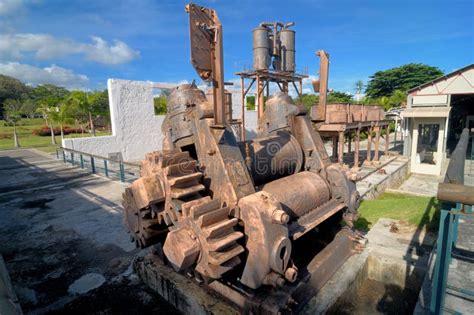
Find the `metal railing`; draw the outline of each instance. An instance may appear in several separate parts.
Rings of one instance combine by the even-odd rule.
[[[449,267],[452,261],[453,256],[465,260],[469,260],[469,258],[457,252],[456,244],[458,239],[459,225],[459,221],[461,217],[473,217],[474,192],[474,188],[464,184],[465,163],[469,137],[468,129],[465,129],[451,157],[444,182],[439,184],[437,199],[441,201],[440,220],[438,235],[435,266],[432,281],[432,288],[430,304],[430,314],[441,314],[446,312],[457,314],[456,310],[445,307],[445,300],[446,290],[448,289],[469,297],[474,297],[474,292],[465,288],[456,287],[448,284]]]
[[[56,155],[57,159],[62,159],[64,163],[69,163],[74,166],[78,166],[82,169],[87,170],[94,174],[99,174],[111,179],[118,180],[122,182],[131,182],[139,177],[140,168],[140,164],[117,160],[71,149],[61,147],[56,150]]]

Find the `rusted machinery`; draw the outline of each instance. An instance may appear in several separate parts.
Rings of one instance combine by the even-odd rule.
[[[346,104],[327,104],[328,79],[329,69],[329,56],[326,52],[321,50],[315,53],[320,57],[320,75],[319,80],[313,81],[313,87],[315,92],[319,93],[319,103],[311,107],[311,118],[323,139],[332,139],[333,143],[333,158],[337,157],[337,161],[343,165],[344,145],[346,137],[348,139],[348,153],[351,152],[352,139],[355,145],[353,165],[353,169],[357,170],[359,166],[359,158],[360,138],[361,132],[367,132],[367,151],[365,164],[379,163],[379,148],[381,132],[385,128],[385,144],[384,153],[388,156],[389,140],[389,121],[385,119],[385,113],[382,106],[376,105]],[[374,145],[374,154],[372,162],[372,145]]]
[[[351,229],[356,218],[359,197],[355,187],[338,164],[331,164],[319,135],[314,129],[309,116],[303,108],[295,105],[287,94],[276,94],[266,102],[265,112],[259,120],[258,137],[251,141],[238,143],[227,121],[225,113],[222,47],[222,28],[215,11],[189,3],[186,8],[190,18],[191,50],[192,62],[201,78],[210,81],[213,87],[212,101],[193,84],[180,85],[169,95],[167,116],[162,128],[165,138],[162,151],[150,152],[142,163],[141,176],[123,194],[126,224],[133,239],[139,247],[155,245],[164,260],[178,272],[185,274],[222,295],[244,312],[253,314],[266,313],[296,312],[314,295],[357,248],[359,235]]]

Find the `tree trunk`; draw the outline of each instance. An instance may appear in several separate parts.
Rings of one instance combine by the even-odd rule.
[[[64,131],[63,124],[60,125],[61,137],[61,146],[64,139]]]
[[[51,122],[50,127],[51,139],[51,143],[54,145],[58,144],[57,143],[55,138],[53,125]]]
[[[90,127],[94,137],[96,136],[96,133],[94,123],[92,118],[92,114],[89,110],[89,115]]]
[[[14,124],[14,144],[16,148],[20,147],[20,145],[18,137],[16,128],[16,124]]]

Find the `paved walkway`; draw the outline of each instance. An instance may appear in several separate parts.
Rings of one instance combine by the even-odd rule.
[[[390,189],[387,191],[412,195],[425,196],[433,197],[437,195],[438,185],[440,181],[442,181],[443,177],[427,175],[417,174],[412,173],[398,188]]]
[[[132,313],[155,312],[172,312],[168,305],[158,298],[149,294],[132,273],[131,262],[134,256],[140,253],[130,241],[122,223],[121,193],[126,185],[91,174],[53,159],[44,153],[32,150],[0,151],[0,251],[3,256],[15,290],[25,313],[38,314],[59,312],[64,313],[117,313],[127,309]]]

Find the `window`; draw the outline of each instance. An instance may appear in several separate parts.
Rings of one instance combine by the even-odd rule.
[[[438,139],[440,124],[419,124],[418,127],[417,157],[416,161],[419,165],[421,163],[428,164],[436,165],[436,155],[438,144]]]

